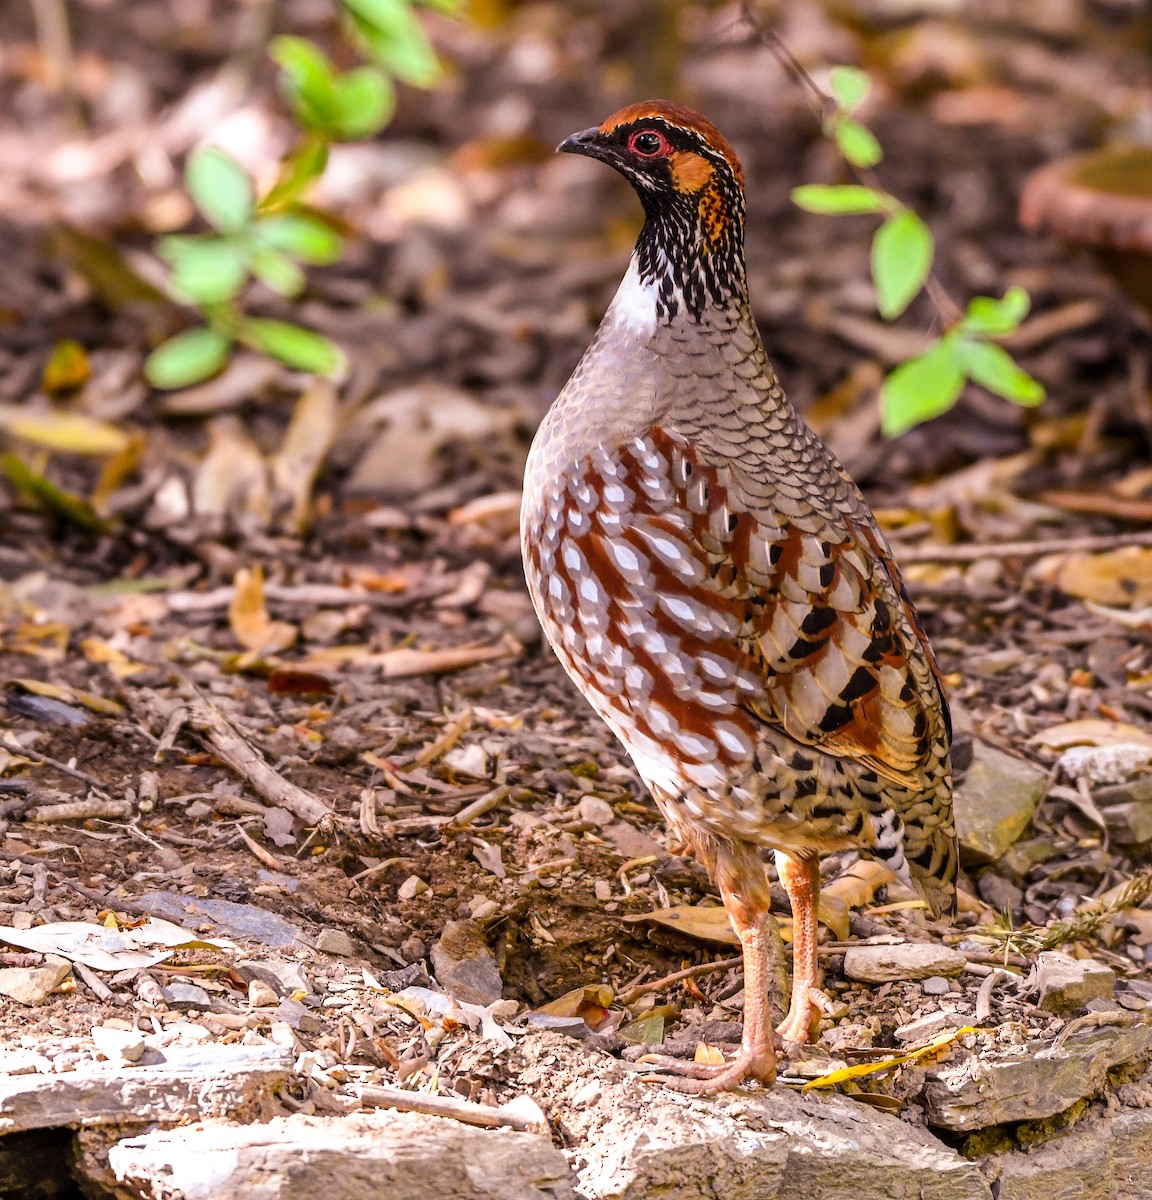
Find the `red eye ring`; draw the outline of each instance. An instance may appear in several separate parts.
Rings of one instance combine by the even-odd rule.
[[[665,136],[656,130],[647,129],[638,131],[632,134],[627,143],[629,151],[641,158],[653,158],[665,155],[671,151],[671,147]]]

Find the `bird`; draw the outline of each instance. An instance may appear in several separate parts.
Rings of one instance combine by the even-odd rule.
[[[771,366],[750,306],[744,254],[745,178],[734,149],[710,120],[677,102],[657,100],[633,104],[562,142],[557,151],[591,157],[623,174],[639,197],[645,218],[626,272],[591,343],[537,429],[526,464],[521,513],[522,552],[527,586],[544,633],[565,671],[626,750],[672,833],[708,869],[741,944],[744,979],[743,1032],[739,1051],[722,1065],[681,1063],[669,1086],[703,1096],[775,1078],[779,1048],[795,1054],[828,1006],[816,962],[821,855],[853,848],[877,859],[917,892],[935,917],[955,911],[957,848],[952,811],[951,719],[938,664],[884,535],[856,483],[790,404]],[[770,850],[793,912],[793,969],[790,1008],[774,1028],[772,1004],[778,934],[771,912]]]

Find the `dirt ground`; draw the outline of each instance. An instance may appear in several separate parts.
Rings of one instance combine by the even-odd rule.
[[[239,5],[81,2],[72,7],[83,127],[48,87],[25,6],[0,11],[0,405],[42,405],[44,364],[64,337],[84,346],[91,374],[58,403],[133,431],[134,459],[125,465],[8,442],[4,448],[88,509],[0,482],[0,815],[0,922],[22,929],[54,921],[138,919],[146,892],[233,903],[284,918],[310,939],[341,931],[340,952],[292,949],[309,974],[293,1036],[378,1079],[424,1078],[476,1099],[497,1084],[482,1039],[379,998],[459,966],[499,972],[500,1020],[597,1028],[619,1050],[706,1024],[721,1043],[739,1021],[740,975],[732,966],[646,992],[643,985],[734,951],[637,916],[713,897],[703,870],[677,853],[625,757],[543,647],[520,577],[515,491],[533,427],[581,354],[623,271],[640,216],[628,189],[592,164],[553,157],[552,145],[647,90],[672,91],[711,115],[742,153],[749,181],[748,251],[753,308],[788,393],[860,481],[892,539],[954,697],[961,774],[977,738],[1051,770],[1058,754],[1033,736],[1076,719],[1147,730],[1152,713],[1151,550],[1132,537],[1152,516],[1148,321],[1086,257],[1018,229],[1015,206],[1027,172],[1139,114],[1148,69],[1118,10],[1039,19],[1040,4],[994,20],[891,20],[883,3],[865,24],[838,23],[815,3],[781,6],[781,30],[806,63],[864,60],[879,80],[870,120],[885,148],[884,181],[932,223],[942,282],[959,297],[1025,284],[1035,305],[1013,348],[1050,397],[1028,412],[971,388],[954,412],[893,442],[879,438],[874,390],[885,369],[915,349],[934,318],[923,300],[898,327],[879,322],[867,280],[868,220],[805,216],[788,201],[796,183],[838,179],[838,166],[799,93],[727,6],[677,5],[679,38],[653,23],[648,5],[497,5],[485,26],[428,18],[450,71],[441,91],[404,94],[397,119],[380,141],[339,151],[315,201],[349,230],[346,261],[316,272],[294,315],[341,342],[351,367],[335,390],[244,355],[220,379],[179,394],[154,393],[140,381],[144,354],[189,315],[153,297],[152,237],[184,223],[178,161],[217,110],[220,140],[260,171],[288,144],[288,124],[262,61],[234,89]],[[1008,858],[968,867],[969,903],[956,924],[933,926],[906,910],[867,912],[856,933],[909,930],[957,945],[979,927],[1066,919],[1151,865],[1147,843],[1104,829],[1090,790],[1053,772],[1046,798]],[[267,1034],[286,1012],[256,1007],[234,951],[195,947],[159,965],[74,980],[39,1007],[0,1004],[0,1041],[72,1054],[95,1022],[198,1025],[219,1038]],[[844,978],[835,944],[825,958],[839,1019],[824,1028],[825,1058],[895,1046],[894,1031],[941,1004],[920,982],[867,986]],[[1084,944],[1124,980],[1146,984],[1152,921],[1135,906]],[[1021,994],[998,993],[993,1020],[1043,1034],[1061,1026]],[[221,729],[273,769],[266,794],[218,752]],[[328,36],[323,4],[285,4],[285,27]],[[984,974],[963,974],[946,987],[954,1011],[971,1015]],[[210,999],[158,1007],[148,988],[191,981]],[[319,829],[285,801],[285,781],[332,811]],[[227,936],[226,923],[191,909],[188,926]],[[450,921],[488,947],[442,945]],[[874,1086],[898,1109],[917,1081]],[[258,291],[257,311],[291,316],[285,302]],[[319,413],[332,433],[311,458]],[[272,952],[237,933],[252,961]],[[51,805],[89,803],[69,820]],[[14,948],[0,966],[31,962]]]

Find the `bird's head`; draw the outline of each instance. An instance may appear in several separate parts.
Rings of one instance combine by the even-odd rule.
[[[708,303],[725,303],[744,291],[743,234],[744,208],[744,179],[740,163],[730,144],[709,120],[685,106],[670,101],[654,100],[629,105],[597,126],[573,134],[558,146],[559,152],[580,154],[603,161],[626,177],[639,195],[647,219],[636,248],[642,277],[655,281],[670,275],[685,306],[696,317]]]

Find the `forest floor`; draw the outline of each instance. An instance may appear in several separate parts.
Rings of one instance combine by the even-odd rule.
[[[150,913],[229,944],[181,947],[159,962],[105,945],[122,963],[67,976],[38,1005],[0,1004],[0,1038],[10,1053],[72,1064],[100,1057],[92,1026],[143,1031],[162,1044],[266,1039],[316,1051],[328,1071],[482,1099],[516,1091],[497,1063],[503,1040],[532,1024],[595,1035],[613,1051],[670,1039],[724,1043],[740,1018],[740,969],[732,964],[650,989],[668,974],[730,956],[705,873],[672,845],[627,759],[543,647],[519,571],[516,491],[531,432],[585,347],[625,265],[639,219],[631,193],[596,165],[552,156],[552,145],[665,79],[633,79],[622,64],[643,37],[643,21],[547,4],[517,8],[492,32],[435,20],[436,39],[453,69],[442,91],[406,95],[385,139],[339,151],[315,201],[349,232],[346,261],[317,272],[295,316],[336,339],[349,354],[349,375],[335,388],[245,354],[205,386],[159,394],[141,382],[143,356],[188,316],[156,294],[152,239],[189,219],[176,164],[217,112],[220,143],[265,174],[291,136],[265,67],[237,74],[233,5],[203,3],[194,27],[151,0],[124,6],[76,5],[77,88],[85,126],[51,92],[21,5],[0,17],[0,404],[64,408],[115,423],[132,447],[112,461],[9,439],[7,456],[59,490],[0,482],[0,922],[25,935],[54,922],[131,925]],[[1094,792],[1126,780],[1069,775],[1068,746],[1152,743],[1152,550],[1129,536],[1152,517],[1148,323],[1088,261],[1017,228],[1016,203],[1026,173],[1134,107],[1143,78],[1134,51],[1079,29],[937,27],[937,61],[887,32],[862,47],[892,49],[870,118],[885,147],[884,182],[931,221],[943,283],[958,297],[1026,285],[1035,307],[1011,347],[1050,398],[1028,412],[971,389],[954,412],[893,442],[880,439],[874,391],[885,370],[920,346],[933,314],[924,306],[895,328],[873,316],[866,219],[805,216],[787,198],[796,183],[837,179],[836,161],[799,94],[728,9],[686,12],[679,94],[707,112],[738,147],[748,172],[750,288],[765,342],[791,397],[863,486],[894,545],[954,698],[959,776],[985,745],[1037,766],[1049,785],[999,861],[968,859],[959,921],[933,924],[863,875],[855,933],[962,944],[973,968],[944,980],[867,983],[844,977],[842,936],[824,957],[838,1019],[826,1023],[810,1074],[898,1047],[895,1031],[944,1008],[1011,1041],[1058,1036],[1067,1019],[1036,1007],[1025,949],[972,931],[1070,918],[1149,868],[1152,825],[1131,796],[1112,812]],[[1151,997],[1152,917],[1133,904],[1079,945],[1117,973],[1120,1006],[1140,1014]],[[796,4],[782,30],[806,62],[855,59],[859,38]],[[865,1088],[872,1102],[919,1120],[923,1074],[892,1072]],[[0,954],[0,968],[26,971],[67,950],[64,934]],[[84,347],[71,391],[44,374],[61,339]],[[981,991],[999,954],[1020,985]],[[258,312],[294,315],[270,293],[255,294]]]

